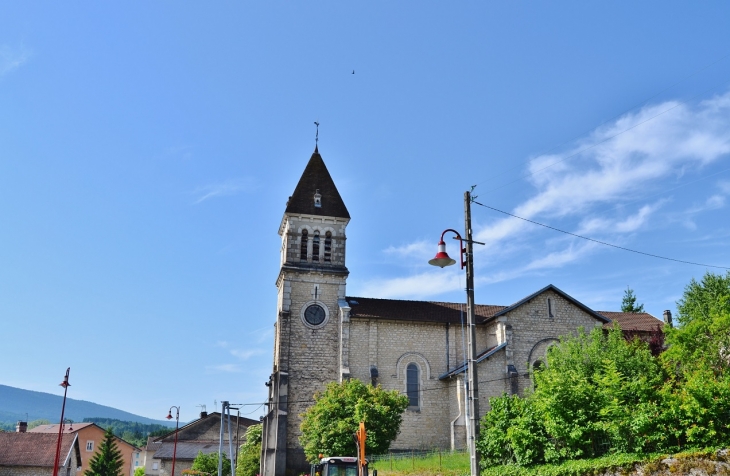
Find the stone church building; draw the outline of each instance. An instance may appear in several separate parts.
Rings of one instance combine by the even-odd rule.
[[[279,229],[282,242],[275,333],[273,372],[267,385],[269,389],[268,411],[263,421],[262,476],[281,476],[308,473],[308,465],[299,442],[301,415],[313,402],[313,393],[323,390],[327,382],[353,378],[403,392],[410,400],[399,435],[390,448],[394,450],[453,449],[466,447],[465,394],[465,304],[455,303],[380,299],[349,296],[345,290],[349,271],[346,265],[347,227],[350,215],[316,147],[286,207]],[[478,374],[481,417],[488,409],[488,398],[505,394],[522,394],[531,387],[530,369],[544,364],[547,349],[563,335],[574,333],[580,326],[588,330],[618,322],[624,329],[631,328],[638,332],[654,330],[662,322],[650,315],[595,311],[553,285],[548,285],[511,305],[476,305],[475,312]]]

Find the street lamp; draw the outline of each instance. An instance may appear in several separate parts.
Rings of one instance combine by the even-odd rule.
[[[59,432],[54,462],[53,476],[58,476],[58,466],[61,446],[63,429],[64,423],[65,405],[66,401],[67,389],[70,385],[68,381],[69,378],[70,368],[67,368],[66,375],[65,373],[64,381],[58,385],[64,387],[64,395],[63,399],[61,417],[59,427]]]
[[[446,247],[443,237],[448,232],[452,232],[460,242],[460,269],[466,268],[467,318],[468,333],[467,388],[469,417],[468,426],[469,431],[468,446],[470,457],[471,476],[478,476],[480,456],[476,448],[476,442],[479,436],[479,408],[478,381],[476,363],[476,343],[474,309],[474,279],[473,256],[473,243],[484,244],[472,240],[471,217],[470,207],[471,197],[469,190],[464,194],[465,218],[465,240],[456,230],[448,229],[444,231],[438,244],[438,252],[433,259],[429,260],[429,264],[440,267],[451,266],[457,262],[446,253]]]
[[[175,476],[174,470],[175,472],[176,453],[176,449],[178,437],[179,419],[179,406],[171,406],[169,410],[168,414],[166,418],[170,421],[173,417],[171,413],[172,408],[176,408],[176,415],[175,417],[176,421],[176,425],[174,443],[173,453],[172,466],[172,471],[171,476]]]

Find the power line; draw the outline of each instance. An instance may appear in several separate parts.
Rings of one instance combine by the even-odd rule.
[[[671,258],[631,249],[598,240],[573,233],[518,216],[502,210],[489,206],[483,204],[474,200],[473,203],[500,213],[537,225],[562,233],[586,240],[614,248],[655,258],[693,265],[721,269],[730,270],[730,267],[711,265],[688,261]]]

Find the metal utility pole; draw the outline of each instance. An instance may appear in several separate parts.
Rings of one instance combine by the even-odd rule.
[[[67,389],[70,384],[68,381],[70,371],[70,367],[68,367],[64,379],[60,386],[64,387],[64,394],[62,406],[61,417],[59,425],[59,433],[57,441],[54,463],[53,472],[53,476],[58,476],[58,469],[59,459],[62,441],[62,436],[64,421],[66,399],[67,393]]]
[[[479,437],[479,410],[478,377],[476,359],[476,335],[474,311],[475,310],[474,287],[473,246],[471,219],[471,193],[467,190],[464,195],[466,250],[466,281],[467,303],[468,351],[468,361],[467,365],[468,373],[469,425],[470,430],[468,444],[469,448],[471,476],[479,476],[479,470],[480,456],[476,448],[476,442]]]
[[[222,454],[223,449],[224,425],[225,420],[224,419],[225,411],[228,406],[229,401],[221,401],[221,409],[220,432],[219,444],[218,461],[218,476],[223,476],[222,472],[223,468],[222,463],[223,463]]]
[[[437,255],[428,263],[434,266],[442,267],[454,265],[456,261],[446,254],[445,233],[450,232],[455,234],[460,243],[460,269],[466,268],[467,318],[468,335],[467,374],[466,392],[467,444],[470,455],[470,462],[471,476],[479,476],[479,470],[480,456],[476,448],[476,443],[479,437],[479,407],[478,382],[476,356],[476,342],[474,286],[473,244],[486,244],[472,240],[471,214],[471,194],[468,190],[464,195],[465,209],[465,239],[455,230],[449,228],[443,231],[439,242]]]

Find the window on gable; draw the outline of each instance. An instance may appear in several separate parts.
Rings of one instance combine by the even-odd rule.
[[[320,243],[320,239],[319,232],[315,230],[313,240],[313,247],[312,260],[315,261],[319,261]]]
[[[325,235],[324,248],[324,262],[328,263],[331,262],[332,235],[331,231],[327,231]]]
[[[548,316],[551,318],[555,317],[554,316],[553,312],[552,307],[551,299],[549,298],[547,299],[548,311]]]
[[[86,451],[90,452],[94,450],[94,441],[87,441],[86,446]]]
[[[302,230],[301,240],[300,251],[300,260],[302,261],[306,261],[307,259],[307,250],[308,236],[308,232],[305,228],[305,230]]]
[[[406,391],[410,407],[419,407],[419,371],[418,367],[415,363],[411,363],[407,366],[406,375]]]

